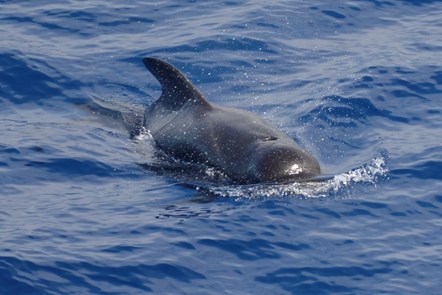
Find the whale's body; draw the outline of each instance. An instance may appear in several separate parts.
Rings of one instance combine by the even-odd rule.
[[[218,169],[237,183],[254,183],[269,182],[273,183],[304,180],[309,179],[320,174],[320,167],[316,159],[300,147],[289,137],[253,113],[236,109],[218,106],[208,102],[198,90],[178,69],[163,61],[153,58],[143,58],[146,67],[158,80],[162,87],[162,95],[156,102],[145,110],[141,125],[149,130],[157,146],[169,155],[182,160],[197,163],[202,163]]]

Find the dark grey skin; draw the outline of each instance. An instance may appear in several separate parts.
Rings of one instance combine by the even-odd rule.
[[[152,137],[160,149],[176,158],[195,163],[202,163],[217,168],[230,178],[237,183],[276,183],[308,180],[320,174],[320,166],[316,159],[300,147],[289,137],[253,113],[241,110],[219,106],[209,103],[193,84],[177,69],[166,62],[153,58],[145,57],[143,61],[146,67],[158,80],[162,87],[162,95],[154,104],[145,110],[142,125],[151,132]]]

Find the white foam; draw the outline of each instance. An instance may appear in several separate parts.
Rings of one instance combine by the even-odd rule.
[[[386,174],[388,170],[385,166],[385,158],[379,157],[373,159],[370,164],[364,165],[345,173],[334,176],[332,179],[324,181],[307,182],[278,185],[265,185],[261,184],[255,185],[244,185],[212,187],[206,188],[213,194],[224,197],[245,198],[249,199],[266,197],[281,197],[294,196],[306,198],[317,198],[326,197],[330,195],[335,194],[344,189],[348,189],[356,183],[370,183],[376,185],[376,179]]]
[[[138,154],[142,155],[144,164],[145,163],[149,163],[148,164],[156,162],[155,153],[155,142],[151,133],[150,130],[146,129],[147,128],[142,127],[139,134],[134,138],[135,148]]]
[[[141,142],[153,142],[153,137],[149,129],[147,129],[144,127],[142,127],[140,131],[140,134],[135,137],[135,140]]]

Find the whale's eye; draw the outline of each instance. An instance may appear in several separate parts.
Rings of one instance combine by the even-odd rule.
[[[262,140],[265,141],[273,141],[278,139],[277,137],[273,136],[265,136],[267,137],[263,137]]]

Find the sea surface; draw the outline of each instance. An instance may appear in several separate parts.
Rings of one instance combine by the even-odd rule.
[[[0,1],[0,294],[413,294],[442,294],[442,1],[351,0],[347,1],[113,1]],[[162,93],[159,84],[141,63],[144,56],[160,57],[178,67],[212,103],[255,112],[282,130],[317,158],[327,179],[321,182],[278,185],[237,185],[225,181],[218,171],[209,167],[198,173],[181,162],[176,170],[153,165],[158,153],[147,131],[132,140],[119,119],[91,109],[91,97],[97,96],[115,106],[150,105]]]

